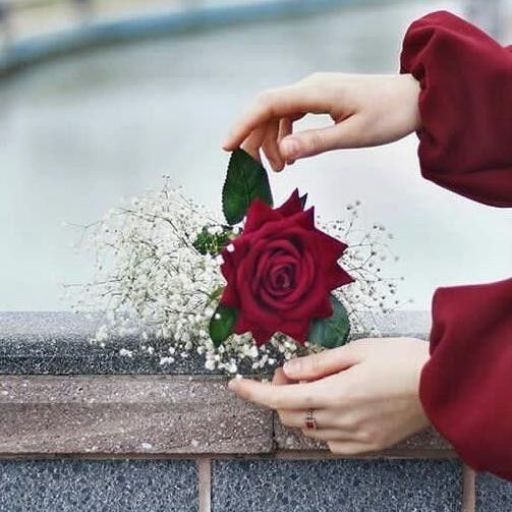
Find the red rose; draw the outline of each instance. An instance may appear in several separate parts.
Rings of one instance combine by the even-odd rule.
[[[238,314],[234,332],[240,334],[250,331],[258,345],[267,342],[276,331],[285,334],[302,343],[306,341],[312,320],[330,317],[333,313],[330,297],[330,291],[353,281],[352,277],[337,263],[347,246],[343,243],[318,230],[314,223],[314,207],[305,211],[296,189],[291,196],[281,207],[274,209],[258,199],[253,201],[249,209],[243,233],[222,251],[223,263],[220,269],[227,282],[220,301],[222,305],[237,309]]]

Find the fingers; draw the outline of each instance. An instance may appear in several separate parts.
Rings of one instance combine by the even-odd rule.
[[[315,440],[327,442],[330,441],[341,441],[350,442],[357,441],[352,433],[343,431],[338,429],[320,429],[316,430],[301,428],[302,432],[305,436]]]
[[[279,124],[279,131],[278,142],[279,142],[284,138],[292,133],[293,129],[293,122],[291,118],[287,117],[285,118],[280,119]]]
[[[363,454],[373,452],[377,449],[373,446],[364,442],[358,442],[353,440],[351,441],[328,441],[327,444],[331,453],[347,456]]]
[[[243,141],[241,147],[255,159],[261,163],[261,159],[259,151],[262,145],[266,135],[267,126],[265,125],[259,127],[251,133],[247,139]]]
[[[286,362],[283,367],[284,372],[288,378],[296,380],[305,379],[315,379],[323,377],[349,368],[360,362],[360,354],[355,343],[351,343],[344,346],[299,358],[292,359]]]
[[[336,410],[326,408],[324,409],[314,409],[314,417],[320,431],[321,430],[338,430],[347,433],[351,433],[356,431],[358,427],[357,423],[351,420],[350,415]],[[286,409],[278,411],[280,421],[284,426],[294,428],[305,428],[306,410],[296,410]],[[316,432],[314,431],[306,430],[306,432]]]
[[[279,127],[278,145],[280,148],[280,144],[283,139],[287,137],[293,133],[293,122],[297,121],[305,116],[302,114],[298,114],[291,118],[289,117],[283,118],[280,120]],[[280,153],[282,156],[283,160],[285,160],[287,165],[293,165],[296,161],[293,159],[288,159],[283,155],[279,149]]]
[[[319,382],[301,384],[275,385],[250,379],[234,378],[229,383],[229,388],[242,398],[263,406],[274,409],[296,409],[323,408],[327,406],[329,402],[329,395]]]
[[[282,368],[283,367],[279,367],[275,370],[272,382],[273,385],[283,385],[288,384],[293,382],[292,380],[287,377]]]
[[[291,131],[292,122],[289,119],[289,132],[287,125],[281,133],[281,121],[271,121],[264,125],[257,128],[242,142],[241,147],[243,149],[259,162],[261,162],[260,150],[262,148],[273,170],[277,172],[281,171],[284,167],[285,163],[284,159],[280,152],[278,144],[279,140],[284,134],[288,135]]]
[[[277,172],[281,171],[284,167],[285,162],[279,150],[278,144],[279,130],[279,121],[272,121],[268,123],[266,132],[262,147],[263,150],[273,170]]]
[[[316,113],[325,113],[325,109],[322,96],[317,93],[314,88],[305,87],[299,84],[295,84],[290,86],[265,92],[261,94],[249,110],[235,125],[234,129],[223,144],[223,148],[228,151],[234,151],[248,137],[250,133],[258,127],[265,124],[272,119],[277,119],[301,115],[305,112]]]
[[[362,123],[360,116],[354,115],[330,127],[311,130],[305,130],[283,138],[279,143],[280,152],[287,161],[314,156],[331,150],[360,147],[364,145]]]
[[[279,172],[284,169],[285,163],[293,163],[293,161],[286,162],[280,151],[279,142],[285,137],[291,134],[293,129],[293,119],[289,118],[270,121],[263,126],[257,128],[242,142],[241,147],[246,151],[254,158],[261,162],[260,148],[263,150],[272,168],[275,172]]]

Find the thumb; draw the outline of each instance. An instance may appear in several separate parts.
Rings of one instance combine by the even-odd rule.
[[[286,376],[286,375],[281,367],[279,367],[275,370],[272,382],[273,385],[284,385],[289,384],[294,382]]]
[[[331,150],[355,147],[359,147],[363,144],[361,140],[361,135],[359,127],[360,121],[355,115],[343,121],[330,127],[317,129],[307,130],[295,133],[284,138],[280,141],[279,148],[282,155],[286,161],[293,161],[298,159],[317,155]]]
[[[349,344],[344,346],[299,358],[292,359],[286,362],[283,367],[283,371],[289,379],[299,380],[300,379],[317,379],[349,368],[360,362],[360,354],[357,353],[354,344]]]

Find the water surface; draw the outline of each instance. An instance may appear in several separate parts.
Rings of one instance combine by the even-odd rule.
[[[409,22],[425,12],[442,7],[458,10],[458,2],[422,1],[363,8],[339,9],[324,15],[243,26],[94,51],[32,69],[0,85],[0,231],[3,240],[0,255],[0,310],[42,310],[67,309],[60,299],[60,283],[84,281],[90,273],[89,261],[77,257],[69,246],[77,234],[61,225],[65,222],[85,224],[95,220],[123,197],[135,195],[149,187],[159,186],[162,173],[173,175],[190,195],[214,208],[219,208],[222,180],[227,158],[219,146],[232,121],[260,89],[294,81],[318,70],[380,73],[397,71],[401,37]],[[343,215],[344,204],[359,199],[363,204],[364,223],[382,222],[396,234],[394,250],[402,259],[387,272],[407,277],[401,294],[416,301],[407,308],[427,309],[436,286],[496,280],[512,275],[511,213],[478,205],[441,189],[420,178],[416,154],[417,139],[413,137],[383,148],[338,152],[298,163],[286,173],[271,176],[278,198],[284,198],[296,186],[307,193],[321,215],[332,218]]]

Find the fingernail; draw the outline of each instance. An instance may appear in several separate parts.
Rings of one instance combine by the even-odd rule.
[[[296,139],[290,138],[282,141],[282,149],[285,154],[285,155],[288,160],[292,160],[296,158],[300,150],[298,141]]]
[[[234,390],[236,389],[238,380],[241,380],[237,378],[232,378],[228,383],[228,387],[230,390]]]
[[[268,160],[270,164],[273,171],[276,171],[277,167],[278,167],[275,160],[270,158],[268,158]]]
[[[282,171],[284,166],[283,163],[275,160],[269,160],[269,161],[274,172],[278,172]]]

